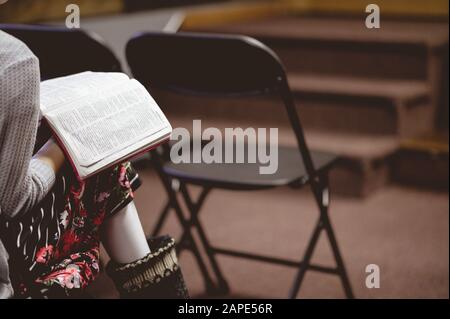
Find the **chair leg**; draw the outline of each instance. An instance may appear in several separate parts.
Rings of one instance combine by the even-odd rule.
[[[207,237],[203,227],[198,217],[200,209],[203,204],[206,197],[210,190],[209,188],[204,188],[198,199],[195,203],[193,202],[186,186],[183,182],[180,186],[180,190],[190,213],[191,221],[193,227],[197,230],[201,243],[203,246],[207,256],[210,264],[218,282],[218,286],[216,292],[219,294],[227,294],[229,291],[229,286],[218,263],[216,258],[215,253]]]
[[[191,224],[184,216],[176,198],[173,200],[175,201],[171,200],[171,205],[174,209],[177,217],[183,229],[183,233],[185,238],[184,241],[179,243],[182,247],[187,241],[187,245],[192,252],[193,253],[203,277],[206,291],[210,292],[215,291],[215,287],[214,282],[210,276],[209,272],[205,263],[202,257],[199,249],[192,234],[191,229]]]
[[[328,214],[325,214],[322,218],[323,223],[325,232],[326,232],[333,252],[337,267],[339,277],[340,277],[345,293],[346,297],[353,300],[354,296],[351,286],[347,273],[336,239],[334,233]]]
[[[191,224],[184,216],[181,208],[178,202],[176,194],[172,188],[170,182],[169,178],[162,173],[161,165],[158,156],[152,156],[152,160],[156,168],[165,190],[168,197],[168,202],[163,211],[166,216],[160,216],[158,223],[163,224],[165,220],[170,209],[173,208],[180,223],[183,229],[183,234],[185,237],[185,241],[188,242],[190,250],[192,251],[197,262],[203,278],[205,286],[206,291],[215,291],[215,286],[213,281],[204,262],[194,238],[191,232]],[[183,246],[185,242],[178,242],[179,246]]]
[[[152,232],[151,231],[152,237],[155,237],[159,235],[161,230],[168,215],[170,211],[171,206],[170,205],[170,201],[168,201],[163,209],[160,214],[157,222]]]
[[[293,285],[289,294],[289,299],[295,299],[299,291],[305,275],[308,269],[312,255],[313,255],[314,249],[318,241],[321,232],[323,228],[323,224],[320,218],[319,219],[311,237],[304,255]]]
[[[321,191],[322,197],[322,211],[321,218],[323,225],[323,227],[326,233],[336,261],[337,271],[342,283],[346,297],[353,300],[354,296],[351,286],[341,253],[340,252],[334,232],[329,216],[328,212],[329,204],[329,181],[327,173],[326,175],[322,176],[322,187]]]
[[[328,176],[326,175],[321,176],[320,181],[317,185],[321,189],[312,189],[315,194],[320,194],[316,199],[320,212],[320,216],[315,229],[312,235],[305,253],[293,286],[290,293],[290,298],[296,298],[302,282],[310,264],[310,261],[321,232],[323,230],[326,232],[336,263],[337,274],[340,278],[347,298],[352,299],[354,297],[349,279],[347,273],[337,242],[328,214],[329,200],[329,191]],[[313,188],[316,186],[312,185]]]

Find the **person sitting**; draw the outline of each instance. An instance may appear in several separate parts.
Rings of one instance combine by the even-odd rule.
[[[175,254],[174,241],[169,237],[158,238],[147,242],[133,201],[134,193],[140,184],[138,175],[129,162],[118,165],[84,181],[77,180],[57,143],[52,138],[33,156],[39,120],[39,92],[40,82],[39,61],[24,43],[0,30],[0,282],[0,298],[19,297],[49,297],[78,296],[100,273],[99,255],[100,240],[111,258],[106,270],[114,281],[122,297],[157,298],[186,298],[187,292]]]

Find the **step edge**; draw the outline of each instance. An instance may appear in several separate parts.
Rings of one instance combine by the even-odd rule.
[[[412,82],[407,80],[396,80],[391,82],[405,82],[401,84],[406,86],[409,82],[411,85],[419,86],[419,90],[416,92],[404,94],[398,93],[386,92],[383,95],[383,92],[377,93],[360,90],[356,92],[350,89],[348,90],[330,89],[326,82],[321,86],[316,89],[311,89],[295,81],[296,78],[300,77],[305,78],[303,75],[299,76],[292,72],[288,74],[288,80],[291,91],[294,95],[303,94],[311,94],[339,96],[374,98],[379,98],[406,103],[419,98],[429,97],[431,94],[427,83],[425,80],[421,81],[416,81]],[[324,79],[328,80],[332,79],[333,80],[350,83],[354,83],[356,81],[360,81],[375,82],[375,80],[364,78],[351,78],[343,76],[325,76]]]

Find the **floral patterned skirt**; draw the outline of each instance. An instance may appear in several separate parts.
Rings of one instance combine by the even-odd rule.
[[[137,173],[128,162],[105,171],[83,182],[77,181],[70,168],[66,167],[62,169],[52,190],[40,204],[22,217],[13,221],[1,223],[0,233],[10,255],[10,270],[15,292],[15,297],[23,298],[34,297],[52,297],[75,296],[81,293],[86,286],[94,280],[99,273],[99,227],[105,219],[117,212],[128,204],[133,198],[133,191],[141,185]]]

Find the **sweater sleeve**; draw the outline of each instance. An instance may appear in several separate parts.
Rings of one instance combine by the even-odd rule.
[[[51,167],[39,160],[31,158],[35,141],[39,118],[39,97],[40,77],[38,60],[28,48],[20,41],[0,31],[0,162],[0,214],[10,218],[14,217],[19,214],[25,213],[43,199],[54,183],[55,174]]]

